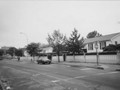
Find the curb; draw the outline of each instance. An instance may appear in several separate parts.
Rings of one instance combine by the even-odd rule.
[[[104,70],[104,68],[100,66],[85,66],[85,67],[98,69]]]
[[[102,67],[98,67],[95,69],[99,69],[104,70],[104,68]]]
[[[85,67],[98,69],[104,70],[104,68],[100,66],[90,66],[78,65],[66,64],[62,64],[64,65],[68,65],[72,67]]]

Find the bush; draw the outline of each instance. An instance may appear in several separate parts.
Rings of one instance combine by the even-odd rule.
[[[114,52],[117,51],[115,52],[120,51],[120,44],[115,45],[111,44],[110,45],[104,48],[103,47],[103,51],[112,51]]]

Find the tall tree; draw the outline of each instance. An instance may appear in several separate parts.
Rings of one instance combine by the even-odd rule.
[[[56,53],[57,53],[58,57],[58,62],[60,62],[60,58],[59,58],[61,50],[62,52],[63,46],[65,44],[66,40],[66,36],[59,32],[61,31],[57,30],[54,30],[54,31],[51,36],[49,33],[48,36],[47,40],[49,44],[50,45],[51,45]]]
[[[67,45],[69,52],[71,52],[73,54],[74,58],[75,61],[75,55],[76,53],[80,53],[82,51],[84,38],[81,38],[80,40],[80,34],[78,34],[78,32],[74,27],[74,31],[72,31],[71,37],[70,35],[68,42],[67,40]]]
[[[96,31],[95,30],[87,34],[87,38],[92,38],[102,36],[102,34],[100,34]]]
[[[11,55],[13,59],[13,56],[15,56],[15,53],[17,49],[14,47],[10,47],[7,52],[7,53]]]
[[[21,56],[19,57],[24,56],[24,52],[22,48],[18,48],[20,49],[17,49],[15,53],[16,55],[17,56]]]
[[[26,49],[27,51],[33,58],[34,60],[34,57],[38,55],[39,49],[39,45],[41,44],[37,43],[31,43],[27,45]]]

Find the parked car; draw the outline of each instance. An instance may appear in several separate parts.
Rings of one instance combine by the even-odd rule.
[[[49,59],[45,56],[41,57],[37,60],[38,65],[39,64],[51,64],[51,60]]]

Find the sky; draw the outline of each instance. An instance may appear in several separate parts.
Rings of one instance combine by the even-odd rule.
[[[80,0],[81,1],[75,0],[76,1],[70,0],[61,0],[63,1],[57,0],[49,0],[51,1],[45,0],[46,1],[38,0],[34,0],[36,1],[30,0],[24,0],[26,1],[20,0],[11,0],[13,1],[5,0],[0,0],[0,47],[5,46],[13,46],[17,48],[19,48],[23,47],[27,44],[33,42],[38,43],[42,43],[47,44],[47,40],[46,39],[48,36],[48,34],[52,34],[54,30],[60,30],[60,32],[68,37],[69,37],[75,27],[77,29],[81,36],[85,38],[88,33],[95,30],[99,32],[99,33],[103,35],[120,32],[120,1],[114,1],[108,0],[104,1],[96,0],[98,1],[92,0],[84,0],[86,1]]]

